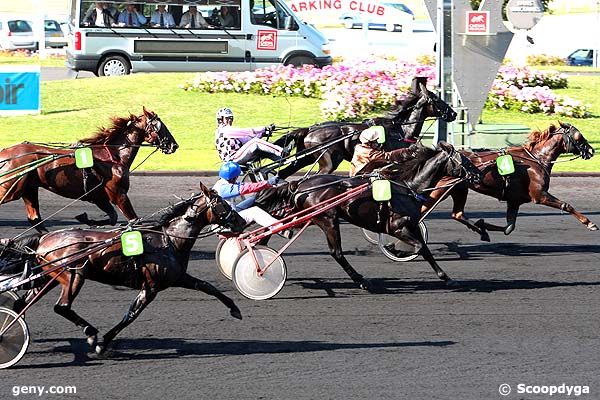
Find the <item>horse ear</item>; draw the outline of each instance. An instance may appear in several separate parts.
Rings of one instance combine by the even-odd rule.
[[[151,115],[151,111],[148,110],[148,108],[147,110],[145,106],[143,106],[143,111],[144,115],[149,116]]]
[[[421,92],[423,93],[427,93],[427,89],[425,84],[421,82],[419,82],[419,87]]]

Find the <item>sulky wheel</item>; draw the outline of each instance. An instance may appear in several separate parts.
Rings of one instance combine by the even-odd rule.
[[[410,261],[418,257],[418,254],[413,252],[413,247],[403,242],[392,236],[384,234],[380,234],[378,243],[381,250],[386,257],[394,261],[398,261],[402,262],[406,261]],[[428,231],[425,223],[422,221],[418,224],[425,243],[428,241]]]
[[[23,318],[17,318],[18,314],[8,308],[0,307],[0,369],[8,368],[18,362],[24,356],[29,344],[29,333],[27,325]],[[16,319],[18,320],[7,330],[5,329]]]
[[[232,273],[234,264],[242,249],[240,241],[235,237],[220,239],[216,252],[216,256],[215,258],[218,269],[227,279],[232,280]]]
[[[19,299],[19,297],[15,292],[11,291],[6,291],[8,292],[4,292],[0,293],[0,307],[4,307],[13,310],[15,301]]]
[[[257,245],[253,247],[253,254],[247,249],[240,253],[234,264],[233,271],[233,281],[238,291],[246,297],[255,300],[261,300],[268,299],[274,296],[283,288],[287,275],[285,261],[281,256],[278,256],[276,251],[266,246]],[[254,260],[255,256],[261,269],[273,260],[273,263],[264,271],[262,276],[259,275]]]
[[[361,228],[361,232],[363,236],[370,244],[375,244],[376,246],[379,242],[379,234],[363,228]]]

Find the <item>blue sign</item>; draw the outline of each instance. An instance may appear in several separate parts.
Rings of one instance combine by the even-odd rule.
[[[40,109],[40,70],[39,66],[0,66],[0,115],[11,115],[20,114],[39,113]]]

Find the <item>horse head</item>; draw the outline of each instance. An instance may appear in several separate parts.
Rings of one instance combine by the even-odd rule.
[[[483,178],[483,174],[465,155],[458,151],[450,144],[441,140],[437,145],[437,148],[442,151],[447,155],[447,162],[445,166],[447,176],[458,178],[464,178],[470,182],[476,184],[480,183]]]
[[[196,200],[190,205],[184,217],[187,221],[195,220],[204,217],[209,224],[214,224],[225,227],[239,233],[244,229],[246,222],[233,208],[214,191],[209,189],[200,182],[200,187],[201,191],[199,195],[192,196]]]
[[[138,127],[144,131],[144,141],[159,148],[163,153],[168,154],[174,153],[177,149],[178,145],[168,128],[161,120],[156,113],[143,107],[143,115],[138,119],[139,123]]]
[[[561,133],[565,152],[581,156],[585,161],[593,157],[595,151],[577,128],[570,124],[559,121],[560,128],[556,130],[555,134]]]
[[[451,122],[455,120],[457,116],[457,114],[452,107],[435,94],[427,89],[423,83],[419,83],[420,93],[420,97],[421,97],[417,103],[417,107],[421,103],[428,108],[425,109],[425,118],[430,117],[439,118],[446,122]]]

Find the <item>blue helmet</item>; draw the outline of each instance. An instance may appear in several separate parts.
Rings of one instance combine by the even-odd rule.
[[[229,180],[237,178],[242,173],[241,168],[239,164],[230,160],[222,165],[219,171],[219,177],[229,181]]]

